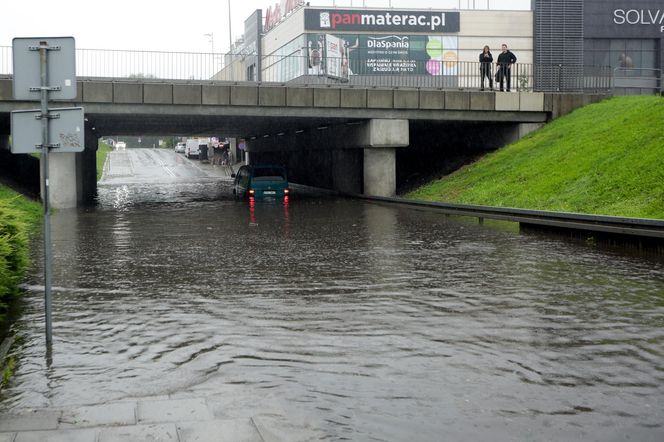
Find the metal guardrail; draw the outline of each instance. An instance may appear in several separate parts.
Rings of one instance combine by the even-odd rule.
[[[660,220],[571,213],[485,206],[453,204],[399,198],[375,197],[360,195],[350,195],[354,197],[371,201],[394,203],[418,207],[427,207],[437,209],[447,214],[508,221],[534,225],[584,231],[664,240],[664,220]]]
[[[648,90],[656,93],[660,93],[664,92],[664,78],[660,69],[648,68],[619,68],[613,69],[613,89],[636,90]]]
[[[257,61],[257,55],[144,51],[76,49],[77,73],[78,77],[124,79],[218,81],[247,82],[247,65],[255,63],[261,66],[260,81],[266,83],[291,83],[313,85],[332,84],[365,87],[387,87],[461,89],[480,89],[482,84],[481,66],[480,62],[437,62],[432,66],[430,60],[373,60],[326,57],[324,61],[311,67],[309,57],[301,55],[299,50],[292,54],[263,56]],[[581,66],[577,67],[545,66],[517,62],[511,68],[511,90],[526,91],[540,90],[535,83],[545,73],[555,72],[559,91],[583,91],[602,92],[610,89],[613,75],[609,67]],[[12,47],[0,46],[0,75],[12,75]],[[495,82],[496,63],[487,66],[490,78]],[[489,89],[489,80],[485,78],[484,87]]]
[[[76,74],[80,77],[105,78],[140,79],[171,80],[209,80],[222,69],[224,54],[208,53],[172,52],[121,50],[89,49],[76,49]],[[12,47],[6,46],[0,46],[0,75],[12,75]]]

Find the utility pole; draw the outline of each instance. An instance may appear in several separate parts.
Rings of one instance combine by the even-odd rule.
[[[232,52],[232,43],[233,45],[232,36],[232,26],[231,7],[231,2],[232,1],[228,0],[228,10],[229,20],[228,24],[229,34],[229,53]]]

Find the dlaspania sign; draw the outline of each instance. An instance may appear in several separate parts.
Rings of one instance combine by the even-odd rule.
[[[664,9],[618,9],[614,10],[613,19],[614,23],[618,25],[628,25],[635,26],[639,25],[652,26],[659,26],[660,32],[664,33]]]

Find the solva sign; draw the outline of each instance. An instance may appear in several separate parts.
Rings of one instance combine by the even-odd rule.
[[[664,10],[656,9],[658,10],[646,9],[631,9],[627,10],[623,9],[616,9],[614,12],[614,16],[613,20],[616,25],[645,25],[660,26],[660,32],[664,33]]]

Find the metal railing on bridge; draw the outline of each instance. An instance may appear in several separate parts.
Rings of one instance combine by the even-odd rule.
[[[664,93],[664,76],[660,69],[644,68],[636,68],[631,67],[627,68],[615,68],[613,74],[613,88],[616,93],[628,95],[647,93]]]
[[[223,81],[237,82],[258,81],[265,83],[320,85],[332,84],[365,87],[431,88],[465,90],[481,89],[482,85],[482,65],[478,62],[372,58],[368,59],[337,57],[314,58],[301,55],[299,51],[286,55],[257,56],[253,54],[228,54],[95,49],[76,49],[77,73],[78,77],[152,80]],[[613,87],[613,72],[609,66],[569,66],[557,65],[547,66],[516,62],[510,69],[511,89],[516,91],[607,92]],[[0,75],[12,75],[12,47],[0,46]],[[495,78],[498,67],[494,64],[485,66],[486,72],[494,83],[494,89],[498,88]],[[484,88],[489,89],[489,79],[484,77]]]

